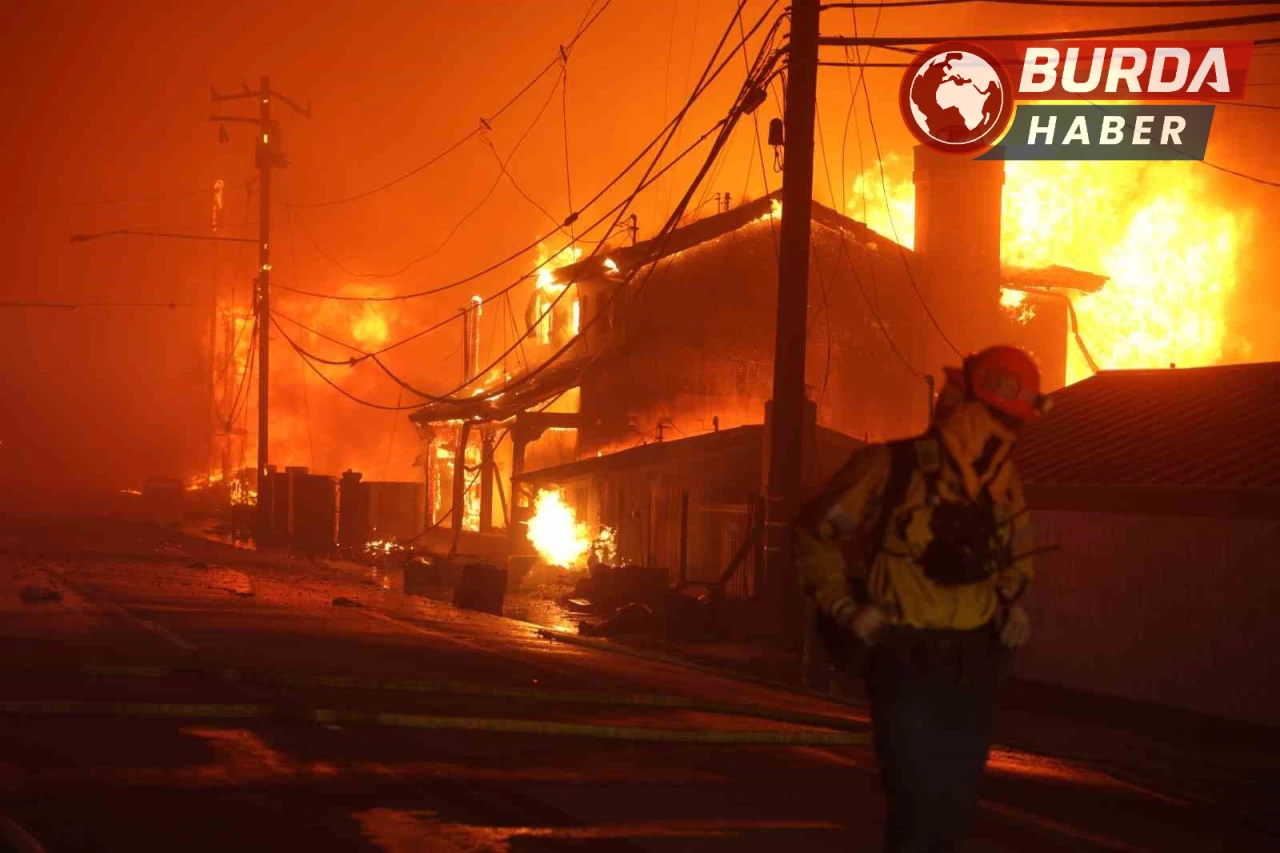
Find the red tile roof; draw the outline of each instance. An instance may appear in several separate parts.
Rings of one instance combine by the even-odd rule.
[[[1280,489],[1280,362],[1184,369],[1107,371],[1053,393],[1054,408],[1038,423],[1027,429],[1015,454],[1027,486],[1132,486],[1168,488]]]

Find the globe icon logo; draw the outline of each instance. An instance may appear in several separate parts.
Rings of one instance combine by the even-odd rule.
[[[919,54],[904,76],[900,90],[900,104],[906,124],[920,142],[933,149],[955,153],[969,152],[992,144],[1007,126],[1013,107],[1012,88],[1006,71],[1000,63],[984,51],[971,45],[954,43],[938,45]]]

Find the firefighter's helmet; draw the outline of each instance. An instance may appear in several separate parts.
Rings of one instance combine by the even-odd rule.
[[[962,368],[947,368],[948,378],[965,389],[967,396],[985,403],[997,411],[1021,421],[1034,420],[1049,408],[1049,399],[1041,394],[1039,369],[1030,355],[1020,348],[1009,346],[992,346],[965,358]]]

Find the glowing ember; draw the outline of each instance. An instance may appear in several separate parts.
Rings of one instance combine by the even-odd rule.
[[[539,554],[548,564],[571,568],[582,567],[592,546],[592,540],[586,524],[576,520],[576,513],[564,500],[562,491],[557,490],[540,490],[535,502],[535,511],[528,523],[528,538]]]
[[[1151,163],[1136,169],[1132,163],[1085,161],[1077,162],[1007,162],[1002,215],[1002,253],[1005,263],[1028,267],[1058,264],[1111,277],[1099,292],[1074,298],[1082,336],[1102,369],[1155,368],[1174,363],[1191,367],[1217,363],[1224,357],[1227,309],[1236,286],[1241,247],[1252,225],[1251,216],[1232,211],[1209,196],[1202,174],[1186,163]],[[847,211],[855,218],[864,219],[870,228],[911,247],[914,233],[914,189],[909,179],[887,179],[882,190],[879,167],[875,164],[855,180]],[[1091,373],[1075,347],[1069,349],[1068,383],[1085,378]],[[907,163],[892,156],[885,159],[886,170],[901,173]],[[1007,309],[1022,310],[1008,295],[1001,299]],[[885,198],[894,216],[890,225]]]
[[[365,544],[364,549],[366,553],[372,556],[385,555],[406,550],[404,546],[397,542],[394,538],[369,541]]]

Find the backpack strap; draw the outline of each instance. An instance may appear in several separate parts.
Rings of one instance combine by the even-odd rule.
[[[923,439],[908,439],[890,442],[886,445],[890,452],[890,472],[881,496],[880,512],[867,540],[868,550],[866,565],[868,569],[883,548],[889,525],[895,512],[904,500],[913,472],[917,469],[919,452],[916,445]]]

